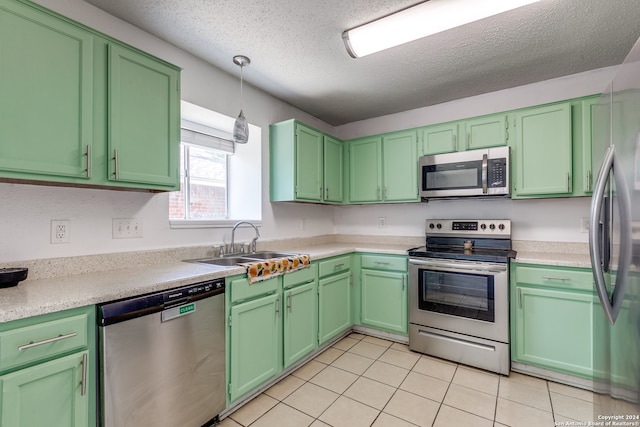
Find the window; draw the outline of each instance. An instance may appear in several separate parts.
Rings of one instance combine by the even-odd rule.
[[[227,219],[227,174],[228,164],[226,152],[202,146],[186,143],[182,141],[181,146],[181,190],[170,194],[170,200],[169,219],[197,219],[212,220]]]
[[[192,227],[225,227],[241,220],[248,220],[256,223],[261,221],[261,129],[250,124],[250,138],[247,144],[235,145],[232,141],[231,130],[235,119],[183,101],[181,105],[181,135],[180,166],[181,190],[169,193],[168,217],[172,228]]]

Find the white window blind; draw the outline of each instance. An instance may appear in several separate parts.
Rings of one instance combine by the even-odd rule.
[[[234,144],[232,139],[232,135],[211,127],[198,123],[183,119],[181,122],[181,142],[198,145],[234,154]]]

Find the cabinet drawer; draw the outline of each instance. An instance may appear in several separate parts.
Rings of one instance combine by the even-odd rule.
[[[279,289],[279,282],[278,277],[272,278],[252,284],[251,285],[246,277],[242,277],[231,281],[230,289],[231,295],[231,302],[233,303],[266,294],[278,291]]]
[[[86,348],[88,344],[88,314],[81,314],[70,317],[49,321],[5,331],[0,333],[0,372],[13,368],[33,363],[75,350]]]
[[[319,263],[319,277],[322,277],[345,271],[349,270],[351,265],[351,256],[342,256],[323,261]]]
[[[315,280],[317,277],[317,273],[318,269],[317,264],[313,264],[306,268],[302,269],[294,272],[283,275],[283,288],[287,289],[295,286]]]
[[[405,257],[397,257],[374,255],[363,255],[361,259],[361,267],[363,268],[381,270],[389,270],[407,272],[408,259]]]
[[[566,289],[590,291],[594,290],[592,270],[588,269],[584,269],[564,267],[552,268],[516,265],[515,270],[515,279],[520,284],[528,284],[545,286]]]

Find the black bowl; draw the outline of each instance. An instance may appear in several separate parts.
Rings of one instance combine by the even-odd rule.
[[[26,268],[0,268],[0,288],[3,288],[15,286],[21,281],[27,279],[28,269]]]

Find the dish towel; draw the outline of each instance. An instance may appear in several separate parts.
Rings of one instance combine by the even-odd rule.
[[[248,280],[250,284],[259,282],[291,272],[299,270],[310,266],[310,256],[305,254],[303,255],[298,255],[285,257],[245,263],[239,264],[246,268]]]

